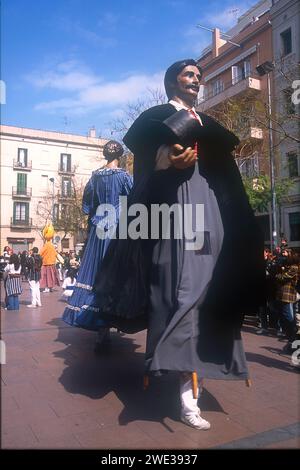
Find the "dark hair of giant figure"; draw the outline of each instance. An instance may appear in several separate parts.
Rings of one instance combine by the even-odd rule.
[[[201,76],[202,76],[202,70],[194,59],[185,59],[176,62],[171,65],[167,70],[165,74],[164,81],[165,90],[167,95],[168,99],[171,99],[174,95],[175,89],[176,84],[177,86],[177,78],[181,71],[187,66],[191,65],[197,67],[199,71]]]
[[[107,161],[109,163],[116,159],[119,160],[122,155],[123,155],[124,151],[123,146],[118,142],[114,140],[111,140],[105,144],[103,148],[103,155]]]

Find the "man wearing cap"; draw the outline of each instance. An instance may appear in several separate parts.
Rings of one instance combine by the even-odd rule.
[[[146,201],[149,209],[153,204],[190,205],[194,209],[198,206],[204,207],[204,223],[201,247],[187,248],[190,241],[185,234],[179,239],[172,234],[168,240],[163,237],[136,246],[134,257],[141,245],[146,259],[150,260],[145,278],[147,285],[146,308],[141,297],[141,316],[146,312],[146,321],[148,329],[146,351],[146,370],[149,375],[154,374],[158,375],[167,371],[178,371],[180,376],[181,421],[197,429],[205,430],[210,428],[210,423],[201,416],[196,397],[197,393],[192,391],[192,373],[196,373],[199,379],[248,379],[248,373],[240,331],[244,313],[255,311],[263,296],[264,281],[263,256],[263,240],[258,229],[243,186],[238,169],[231,153],[239,141],[236,136],[210,117],[196,111],[194,107],[200,86],[201,70],[192,58],[174,63],[167,69],[164,82],[169,102],[149,109],[140,115],[125,135],[124,142],[134,155],[134,179],[133,200],[142,202]],[[192,143],[185,144],[178,132],[178,140],[170,141],[166,128],[171,118],[187,114],[197,122]],[[114,305],[115,324],[125,330],[130,316],[139,323],[139,313],[135,303],[128,300],[128,313],[125,315],[117,301]],[[248,257],[242,264],[238,254],[247,246]],[[142,287],[140,269],[136,269],[140,276],[135,279]],[[118,323],[117,310],[123,316],[122,323]],[[117,241],[111,251],[117,256]],[[176,224],[171,217],[171,228],[176,230]],[[184,127],[180,118],[176,130]],[[122,283],[118,284],[118,291],[122,292]]]

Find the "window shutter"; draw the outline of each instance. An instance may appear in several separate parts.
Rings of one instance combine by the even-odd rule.
[[[25,220],[28,221],[29,221],[29,203],[25,203]]]
[[[232,83],[233,85],[237,83],[238,81],[238,66],[232,66]]]
[[[249,60],[245,60],[247,61],[244,61],[244,74],[245,78],[249,77],[251,74],[251,65]]]
[[[26,192],[27,186],[27,174],[18,173],[17,176],[17,193],[22,194],[23,194]]]

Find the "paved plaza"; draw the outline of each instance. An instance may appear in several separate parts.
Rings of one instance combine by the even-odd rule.
[[[243,381],[230,382],[207,380],[200,401],[203,417],[210,421],[212,426],[210,431],[197,431],[179,422],[178,384],[176,375],[169,374],[161,378],[152,378],[148,389],[143,391],[143,367],[146,331],[133,335],[120,335],[113,329],[111,354],[97,355],[93,352],[95,333],[67,326],[60,318],[66,303],[61,299],[61,291],[57,287],[55,292],[42,294],[42,307],[34,309],[25,307],[31,302],[28,282],[23,282],[24,291],[20,298],[20,311],[6,311],[1,308],[2,337],[6,345],[6,364],[2,366],[1,391],[2,449],[156,449],[273,448],[289,449],[299,447],[300,441],[299,418],[299,367],[292,366],[291,357],[281,352],[285,342],[274,336],[259,336],[255,334],[255,317],[247,317],[242,331],[252,384],[248,389]]]

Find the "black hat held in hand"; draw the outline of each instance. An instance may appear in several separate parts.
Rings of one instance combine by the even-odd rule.
[[[199,137],[202,127],[198,119],[195,118],[192,113],[183,109],[173,114],[162,122],[160,121],[152,120],[152,129],[156,136],[159,137],[162,142],[169,145],[178,143],[184,146],[184,147],[193,146]]]

